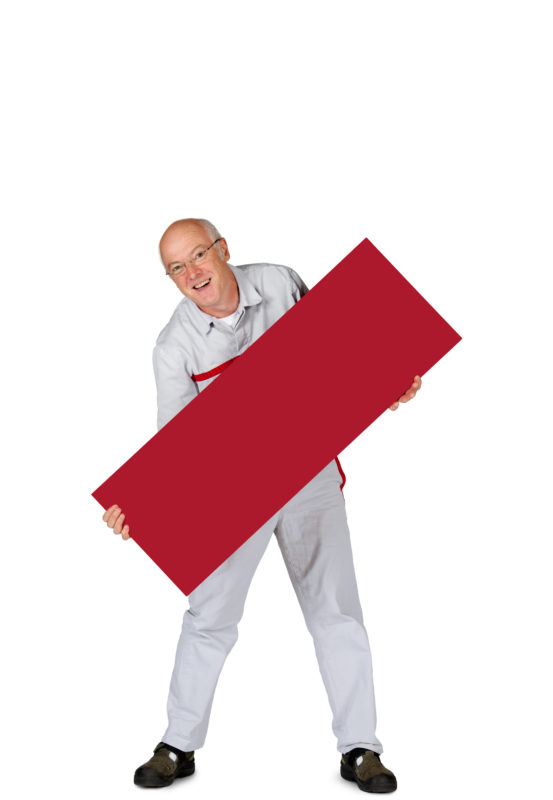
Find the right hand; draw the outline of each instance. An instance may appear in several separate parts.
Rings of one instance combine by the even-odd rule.
[[[102,519],[107,523],[109,528],[112,528],[115,534],[122,534],[122,539],[127,540],[130,538],[129,525],[123,525],[125,517],[118,505],[113,505],[104,512]]]

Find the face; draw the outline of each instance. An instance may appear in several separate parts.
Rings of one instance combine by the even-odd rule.
[[[171,278],[183,294],[194,302],[202,310],[211,315],[221,317],[232,313],[238,305],[238,288],[233,274],[228,264],[230,254],[224,239],[210,249],[201,264],[197,265],[189,262],[198,252],[205,251],[212,243],[211,238],[200,223],[186,220],[173,224],[164,234],[160,243],[160,254],[166,271],[170,272],[172,265],[186,263],[185,269],[177,276]]]

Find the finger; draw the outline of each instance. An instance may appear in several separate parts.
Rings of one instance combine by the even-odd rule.
[[[115,524],[114,529],[114,533],[119,534],[120,534],[123,528],[123,523],[125,518],[125,514],[121,513],[118,517]]]
[[[397,410],[399,406],[399,402],[397,401],[393,403],[389,408],[393,411]]]
[[[128,540],[130,537],[129,529],[129,525],[128,524],[124,526],[122,532],[122,537],[124,540]]]
[[[121,513],[121,509],[119,507],[115,507],[115,508],[108,517],[106,521],[108,527],[113,528],[120,513]]]
[[[119,507],[116,505],[112,505],[105,511],[102,517],[103,520],[106,521],[111,513],[112,513],[114,509],[115,509]]]
[[[107,522],[108,527],[113,528],[121,511],[120,507],[116,507],[111,513],[108,518],[106,522]]]
[[[415,385],[413,383],[398,399],[399,402],[405,402],[409,399],[415,395],[416,391]]]
[[[414,398],[416,394],[416,390],[409,390],[403,394],[399,399],[400,402],[404,403]]]

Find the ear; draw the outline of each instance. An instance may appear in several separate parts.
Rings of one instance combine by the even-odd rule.
[[[224,261],[228,262],[230,258],[230,254],[226,240],[222,237],[221,240],[218,244],[220,251],[222,257]]]

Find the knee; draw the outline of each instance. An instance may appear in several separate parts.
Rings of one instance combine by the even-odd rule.
[[[198,635],[213,638],[221,637],[234,644],[238,637],[238,624],[242,616],[242,611],[218,603],[215,607],[191,607],[185,614],[182,626],[193,630]]]
[[[315,641],[331,640],[348,639],[352,636],[366,636],[361,609],[324,609],[304,614],[307,628]]]
[[[238,627],[235,621],[213,617],[205,613],[195,613],[189,609],[184,615],[179,643],[186,643],[187,648],[191,646],[197,648],[203,652],[205,648],[211,653],[211,657],[215,657],[216,652],[228,654],[235,644],[238,638]]]

